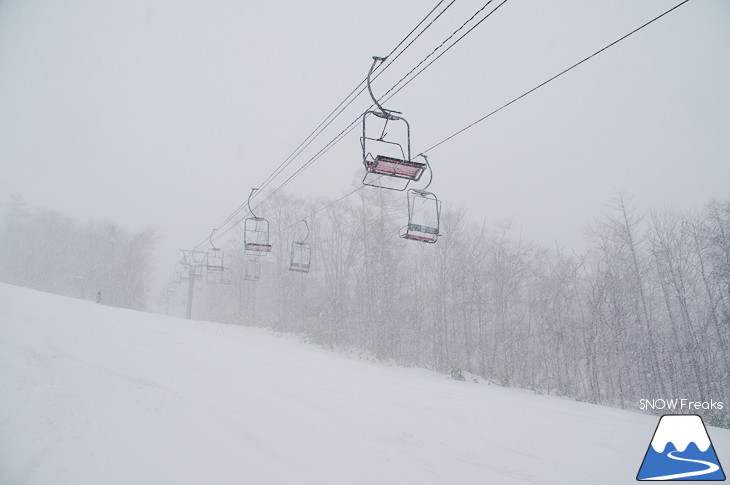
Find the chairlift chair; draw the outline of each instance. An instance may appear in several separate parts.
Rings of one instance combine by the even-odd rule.
[[[426,190],[430,185],[433,179],[433,172],[425,154],[420,154],[417,156],[423,158],[428,169],[430,175],[428,184],[422,189],[409,189],[407,193],[408,213],[408,221],[399,235],[401,238],[428,243],[435,243],[439,235],[441,203],[435,194]]]
[[[256,216],[250,206],[250,198],[257,189],[253,187],[248,200],[249,211],[252,215],[244,221],[244,245],[246,254],[256,256],[268,254],[273,247],[269,243],[269,223],[266,219]]]
[[[292,246],[289,270],[299,272],[308,273],[310,269],[311,257],[311,246],[306,241],[309,235],[308,225],[305,220],[302,220],[307,230],[306,236],[300,241],[293,242]]]
[[[247,281],[251,281],[255,282],[260,280],[260,263],[257,258],[253,258],[246,261],[244,267],[244,279]]]
[[[299,272],[308,273],[310,269],[311,257],[311,247],[308,243],[300,242],[294,242],[292,248],[291,258],[289,270]]]
[[[424,190],[408,189],[408,223],[404,227],[405,231],[400,233],[401,238],[428,243],[436,243],[439,233],[441,202],[432,192],[428,192]]]
[[[207,252],[205,260],[206,260],[206,269],[208,272],[221,273],[224,269],[224,252],[222,249],[215,247],[213,242],[212,237],[216,229],[213,229],[209,238],[210,243],[211,247]]]
[[[207,271],[220,272],[224,270],[224,250],[217,248],[212,248],[207,251],[206,262],[206,267]]]
[[[246,254],[255,256],[260,255],[265,255],[270,252],[272,247],[269,243],[269,224],[266,219],[257,217],[250,217],[245,220],[244,225],[244,232],[245,250]]]
[[[363,184],[383,188],[401,191],[406,189],[411,181],[419,181],[426,168],[426,164],[419,161],[411,159],[410,136],[410,125],[404,117],[398,116],[400,112],[383,108],[372,92],[371,83],[371,76],[378,62],[383,62],[385,58],[373,57],[373,63],[369,71],[367,81],[368,90],[373,101],[378,109],[366,111],[362,117],[362,134],[361,138],[362,158],[366,173],[363,179]],[[396,132],[389,135],[387,131],[389,127]]]

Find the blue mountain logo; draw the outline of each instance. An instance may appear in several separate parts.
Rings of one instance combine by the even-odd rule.
[[[640,480],[666,481],[671,480],[693,480],[722,481],[726,478],[701,417],[697,415],[665,415],[661,417],[636,478]]]

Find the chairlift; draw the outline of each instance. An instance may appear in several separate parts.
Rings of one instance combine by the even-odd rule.
[[[224,270],[224,252],[221,248],[216,248],[212,240],[212,236],[216,229],[213,229],[209,237],[211,248],[207,251],[206,258],[206,269],[208,272],[219,273]]]
[[[426,191],[432,180],[432,173],[425,155],[420,154],[425,160],[431,174],[431,178],[424,189],[409,189],[407,193],[408,209],[408,222],[399,235],[401,238],[428,243],[435,243],[439,235],[441,201],[431,192]]]
[[[260,280],[260,263],[257,257],[255,257],[246,261],[244,267],[244,279],[247,281],[251,281],[255,282]]]
[[[302,221],[305,225],[307,231],[305,237],[300,241],[293,242],[292,246],[289,270],[299,272],[308,273],[310,269],[311,257],[311,246],[306,241],[309,235],[309,229],[306,220],[302,219]]]
[[[253,194],[257,189],[253,187],[248,200],[248,205],[251,216],[244,221],[244,239],[245,253],[254,256],[265,255],[270,252],[272,247],[269,243],[269,222],[265,219],[256,216],[250,206],[250,201]]]
[[[410,125],[404,117],[400,116],[401,112],[385,109],[374,96],[371,86],[371,76],[377,64],[386,60],[375,56],[367,77],[367,85],[369,93],[378,110],[367,110],[362,117],[362,130],[361,142],[363,162],[366,172],[362,182],[366,185],[401,191],[405,190],[410,182],[420,180],[426,168],[426,164],[417,160],[411,160],[410,133]],[[390,127],[394,132],[389,135],[386,130]]]

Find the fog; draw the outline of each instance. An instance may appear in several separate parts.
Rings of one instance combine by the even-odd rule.
[[[0,200],[18,194],[31,205],[51,208],[80,219],[110,219],[136,230],[151,224],[159,228],[158,261],[160,281],[171,271],[181,248],[195,245],[228,216],[365,76],[373,55],[386,55],[432,8],[416,1],[255,3],[225,1],[205,6],[168,1],[108,3],[75,0],[66,2],[3,0],[0,4],[0,147]],[[494,222],[508,217],[528,238],[572,248],[582,248],[584,229],[620,190],[632,196],[639,207],[698,208],[712,197],[726,197],[730,170],[728,160],[730,5],[720,0],[688,3],[637,34],[429,153],[435,176],[431,189],[449,206],[466,207],[473,219]],[[673,6],[672,2],[511,2],[507,3],[385,105],[404,113],[411,124],[413,152],[418,153]],[[335,199],[362,177],[357,129],[289,184],[286,193]],[[483,5],[458,1],[372,87],[381,94]],[[364,93],[273,183],[272,188],[299,167],[370,104]]]

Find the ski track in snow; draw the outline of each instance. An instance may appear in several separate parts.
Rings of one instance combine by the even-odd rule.
[[[719,466],[713,463],[701,460],[689,459],[675,456],[672,454],[677,452],[676,450],[667,454],[668,457],[675,460],[696,463],[708,466],[707,469],[697,471],[680,473],[678,474],[666,475],[642,479],[643,480],[672,480],[682,478],[686,478],[695,477],[712,473],[719,470]]]
[[[633,484],[658,417],[494,386],[455,381],[435,372],[391,366],[349,358],[287,337],[276,337],[268,330],[187,320],[114,308],[0,284],[0,484],[4,485],[227,484],[469,485],[474,484]],[[709,428],[720,461],[730,461],[730,430]]]

